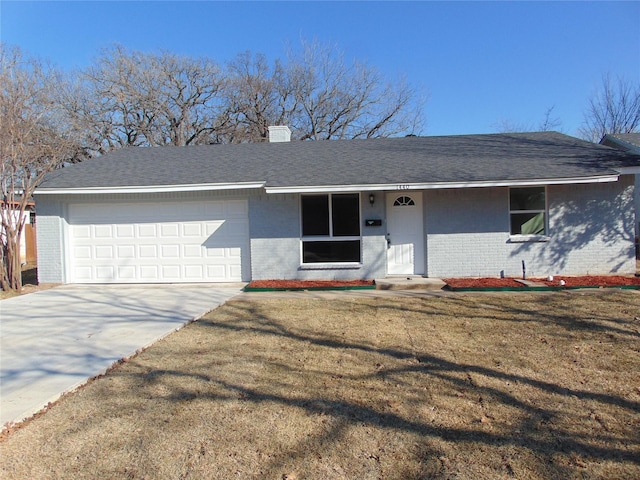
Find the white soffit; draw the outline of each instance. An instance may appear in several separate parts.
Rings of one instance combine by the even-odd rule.
[[[155,193],[178,192],[207,191],[227,190],[236,189],[256,189],[265,187],[265,182],[238,182],[236,183],[206,184],[172,185],[152,186],[89,187],[69,188],[37,188],[35,193],[46,194],[108,194],[131,193]]]
[[[585,177],[517,180],[465,182],[441,182],[397,184],[383,184],[308,186],[266,187],[266,193],[308,193],[368,191],[426,190],[433,189],[468,188],[493,187],[529,186],[573,184],[618,182],[619,176],[618,174]]]

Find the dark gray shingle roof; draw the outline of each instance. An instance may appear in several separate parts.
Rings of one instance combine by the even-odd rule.
[[[454,182],[479,182],[584,177],[615,174],[614,168],[640,165],[640,157],[554,132],[533,133],[390,138],[379,139],[175,147],[124,148],[103,156],[53,172],[40,186],[44,189],[137,186],[158,186],[245,182],[265,182],[267,187],[321,186],[395,184]]]

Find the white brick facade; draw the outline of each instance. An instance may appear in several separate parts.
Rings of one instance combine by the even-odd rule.
[[[547,186],[549,238],[547,242],[511,243],[509,233],[509,195],[507,187],[424,190],[425,271],[429,277],[501,276],[521,276],[523,260],[529,277],[553,274],[630,274],[635,272],[634,235],[633,175],[621,176],[619,182]],[[196,201],[200,199],[248,198],[250,251],[242,260],[244,265],[250,265],[250,279],[314,279],[321,280],[372,279],[386,276],[387,251],[385,217],[385,193],[376,191],[374,206],[369,203],[369,192],[361,192],[362,266],[346,268],[301,266],[300,213],[300,196],[296,194],[268,194],[253,190],[230,190],[221,192],[109,195],[37,195],[39,281],[43,283],[67,282],[65,258],[68,240],[67,211],[69,202],[80,203],[126,201]],[[364,227],[365,219],[382,219],[382,226]]]
[[[330,280],[372,279],[385,276],[386,258],[385,225],[377,227],[363,227],[365,218],[382,219],[384,214],[383,193],[375,192],[377,202],[372,206],[368,203],[369,192],[361,194],[362,267],[334,268],[307,266],[301,266],[300,214],[299,195],[294,194],[276,195],[264,195],[251,198],[249,207],[250,213],[252,264],[252,279],[257,280],[273,279]]]
[[[64,237],[63,232],[65,217],[62,203],[58,202],[55,197],[48,196],[39,196],[36,203],[37,211],[37,220],[38,226],[36,231],[37,239],[38,283],[65,283],[64,260]]]
[[[501,188],[427,191],[425,195],[425,218],[427,246],[427,273],[433,277],[490,276],[522,276],[522,260],[528,276],[545,276],[551,274],[577,275],[584,274],[635,274],[634,246],[633,181],[632,176],[622,176],[619,182],[600,184],[582,184],[549,186],[546,191],[549,210],[549,242],[513,243],[509,242],[509,223],[508,188]]]

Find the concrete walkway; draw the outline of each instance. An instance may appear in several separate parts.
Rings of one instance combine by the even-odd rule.
[[[105,372],[114,362],[131,355],[223,303],[241,291],[241,285],[224,286],[204,285],[152,285],[82,286],[68,285],[0,301],[0,427],[28,418],[65,393],[83,384],[91,377]]]

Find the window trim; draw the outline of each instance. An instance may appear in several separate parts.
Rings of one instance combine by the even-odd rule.
[[[548,188],[547,184],[542,186],[508,186],[507,194],[509,243],[546,242],[550,240],[549,231],[549,219],[548,196]],[[513,210],[511,208],[511,192],[512,188],[523,189],[537,189],[543,187],[545,204],[543,209]],[[512,214],[516,214],[519,213],[544,213],[544,234],[512,234],[511,231]]]
[[[363,255],[362,246],[362,227],[361,223],[362,215],[362,200],[361,192],[352,192],[310,193],[299,195],[299,234],[300,238],[299,251],[300,265],[302,269],[350,268],[358,268],[362,266],[362,259]],[[304,262],[304,242],[312,242],[331,241],[336,242],[345,241],[354,241],[356,240],[360,242],[360,257],[358,261],[342,262],[338,261],[326,262]],[[303,215],[302,200],[304,196],[311,196],[314,195],[326,195],[329,199],[329,235],[323,235],[303,236]],[[357,222],[359,235],[355,236],[334,236],[333,231],[333,195],[352,194],[357,195],[358,209],[358,218]]]

